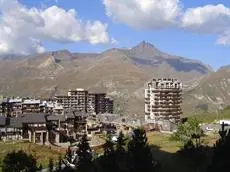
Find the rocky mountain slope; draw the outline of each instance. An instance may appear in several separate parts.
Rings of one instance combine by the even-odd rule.
[[[195,110],[212,111],[214,111],[219,109],[223,109],[225,107],[230,105],[230,66],[224,66],[217,71],[206,76],[201,80],[197,84],[197,85],[190,89],[185,92],[184,99],[185,100],[184,107],[186,109],[190,109],[193,114]]]
[[[35,55],[22,58],[4,58],[0,60],[0,91],[3,95],[26,96],[51,96],[55,94],[63,94],[69,89],[74,89],[78,87],[82,87],[91,91],[100,92],[105,90],[109,95],[115,99],[116,112],[121,113],[125,113],[143,115],[144,111],[144,102],[143,95],[145,83],[155,77],[174,77],[183,81],[186,89],[194,83],[198,82],[203,77],[213,73],[212,69],[208,66],[198,61],[172,55],[162,52],[149,43],[144,41],[130,49],[122,49],[114,48],[99,54],[95,53],[71,53],[66,50]]]

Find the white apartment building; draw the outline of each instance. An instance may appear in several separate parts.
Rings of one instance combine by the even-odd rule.
[[[176,79],[167,79],[163,78],[165,79],[154,79],[150,82],[148,82],[145,91],[145,121],[149,123],[153,123],[158,124],[162,121],[168,120],[169,121],[177,123],[180,119],[182,115],[182,111],[181,107],[182,101],[182,83]]]

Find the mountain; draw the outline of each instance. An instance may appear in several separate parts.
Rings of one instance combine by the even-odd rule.
[[[42,54],[31,55],[23,58],[9,58],[0,59],[0,91],[3,95],[26,96],[48,96],[53,95],[55,89],[58,93],[63,94],[69,89],[74,89],[78,87],[82,87],[96,92],[106,91],[115,101],[116,112],[123,113],[143,115],[144,111],[144,98],[143,96],[145,83],[155,77],[173,77],[182,80],[186,89],[192,89],[191,86],[195,87],[193,83],[198,83],[204,77],[212,74],[213,70],[208,66],[199,61],[164,53],[148,42],[143,41],[132,48],[127,49],[123,48],[113,48],[101,53],[71,53],[67,50],[63,50],[54,52],[49,52]]]
[[[206,76],[201,80],[197,83],[198,84],[186,92],[184,100],[185,100],[184,108],[186,109],[190,109],[192,113],[197,110],[208,111],[212,111],[211,112],[216,110],[221,109],[230,105],[230,66],[223,66],[217,71]]]

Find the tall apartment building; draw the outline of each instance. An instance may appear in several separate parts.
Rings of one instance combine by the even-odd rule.
[[[69,90],[67,95],[65,96],[56,96],[56,99],[57,103],[62,105],[64,109],[70,109],[75,110],[81,112],[87,112],[87,103],[88,91],[87,91],[83,89],[77,89],[75,90]]]
[[[93,113],[97,114],[96,111],[96,95],[94,93],[90,93],[89,92],[88,97],[87,112],[93,114]]]
[[[106,99],[105,101],[106,94],[104,93],[98,93],[96,94],[95,95],[95,110],[96,114],[103,113],[107,112],[105,111],[106,107]]]
[[[87,101],[88,95],[88,91],[87,91],[83,89],[79,89],[79,88],[75,90],[69,90],[68,93],[69,98],[70,96],[70,101],[71,105],[70,103],[71,108],[75,109],[76,111],[83,112],[87,112],[87,107],[88,99]]]
[[[113,100],[107,97],[105,99],[105,111],[112,114],[113,112]]]
[[[96,114],[105,113],[113,113],[113,100],[109,99],[111,98],[106,97],[106,94],[104,93],[89,93],[88,96],[88,112],[91,112],[93,110]]]
[[[176,79],[153,79],[152,81],[147,83],[147,87],[145,90],[145,120],[150,122],[157,123],[160,121],[164,120],[168,120],[174,122],[179,122],[180,118],[182,114],[181,104],[182,102],[182,83]]]
[[[90,93],[87,91],[83,89],[77,89],[75,90],[70,90],[66,96],[56,96],[56,100],[58,104],[62,105],[64,109],[70,109],[75,110],[81,112],[94,113],[98,114],[100,113],[104,113],[109,112],[107,113],[113,113],[113,101],[108,98],[106,98],[106,93]]]

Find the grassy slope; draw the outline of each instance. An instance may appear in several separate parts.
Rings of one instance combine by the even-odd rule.
[[[9,142],[4,143],[0,142],[0,170],[1,172],[2,161],[5,155],[9,152],[22,150],[29,154],[31,154],[37,159],[37,163],[38,165],[42,163],[43,167],[47,167],[50,159],[52,158],[54,161],[54,163],[56,163],[55,160],[58,160],[59,154],[59,153],[48,148],[43,146],[36,145],[36,144],[20,142]]]
[[[198,112],[193,115],[194,118],[196,118],[203,123],[211,123],[217,120],[228,119],[229,121],[230,117],[230,107],[226,107],[224,110],[211,113],[209,112],[200,112],[200,113]]]
[[[156,171],[159,172],[169,172],[173,171],[180,172],[191,172],[195,170],[191,168],[191,164],[190,164],[176,152],[180,149],[181,145],[182,146],[180,142],[173,141],[170,139],[170,135],[163,134],[153,132],[155,133],[148,133],[149,144],[153,145],[153,155],[155,159],[159,162],[160,162],[160,168]],[[212,144],[216,142],[217,136],[207,136],[203,139],[203,143],[207,145],[214,145]]]
[[[148,136],[149,142],[152,146],[153,144],[153,156],[159,163],[160,161],[160,168],[157,170],[160,172],[174,171],[181,172],[189,172],[188,168],[189,167],[180,162],[183,160],[175,153],[180,149],[180,143],[173,141],[170,140],[170,136],[168,135],[163,135],[160,133],[149,133]]]
[[[160,168],[156,171],[161,172],[175,171],[180,172],[188,172],[192,171],[190,167],[183,158],[178,155],[177,152],[180,148],[181,147],[181,143],[174,141],[170,140],[170,135],[155,132],[153,133],[149,133],[147,134],[149,142],[149,144],[153,145],[153,152],[154,158],[161,164]],[[23,150],[28,153],[33,155],[37,160],[38,164],[42,164],[45,168],[47,166],[50,158],[54,159],[54,161],[58,159],[59,153],[50,149],[46,147],[33,144],[29,143],[16,142],[2,143],[0,141],[0,165],[1,165],[3,159],[6,154],[14,150],[18,151],[19,150]],[[216,136],[207,136],[209,137],[205,137],[203,143],[213,145],[213,144],[217,138]],[[1,171],[1,167],[0,166],[0,171]]]

